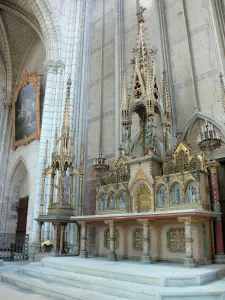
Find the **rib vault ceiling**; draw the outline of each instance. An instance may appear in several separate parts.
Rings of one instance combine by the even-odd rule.
[[[11,64],[12,82],[12,86],[16,83],[18,75],[19,75],[23,66],[23,63],[32,46],[38,37],[42,39],[40,26],[36,17],[30,5],[28,0],[0,0],[0,55],[5,66],[6,73],[10,73],[10,66]]]

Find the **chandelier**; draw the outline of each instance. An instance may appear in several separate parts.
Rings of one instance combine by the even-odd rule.
[[[97,175],[98,179],[100,183],[103,183],[103,177],[105,173],[105,172],[109,170],[109,165],[107,161],[106,163],[106,159],[103,153],[101,151],[96,158],[93,163],[93,168]]]
[[[206,153],[209,153],[211,156],[213,152],[213,151],[221,146],[221,139],[218,134],[219,133],[216,133],[214,128],[212,124],[208,123],[205,119],[205,124],[201,126],[201,132],[197,139],[198,139],[198,145],[201,150]]]

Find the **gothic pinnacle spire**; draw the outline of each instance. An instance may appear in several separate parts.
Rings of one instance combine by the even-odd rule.
[[[145,22],[143,15],[143,13],[146,9],[147,8],[142,8],[144,7],[140,6],[140,4],[139,0],[137,0],[137,12],[136,16],[137,14],[137,19],[138,25]]]
[[[70,93],[71,83],[71,79],[69,76],[67,83],[67,89],[65,105],[64,110],[64,116],[63,120],[62,131],[64,131],[64,133],[68,131],[69,131],[70,121]]]
[[[67,152],[69,151],[70,127],[70,91],[71,83],[71,79],[69,76],[67,83],[67,89],[65,105],[64,110],[64,114],[62,128],[62,133],[61,140],[62,138],[61,145],[61,152]]]
[[[224,110],[225,112],[225,89],[224,85],[223,74],[220,72],[219,76],[220,80],[221,95],[221,102]]]

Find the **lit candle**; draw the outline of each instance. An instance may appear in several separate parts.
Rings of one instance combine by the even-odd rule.
[[[218,133],[216,133],[216,138],[219,139]]]

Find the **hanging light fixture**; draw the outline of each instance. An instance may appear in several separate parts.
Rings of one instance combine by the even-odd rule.
[[[103,183],[103,177],[106,171],[107,172],[109,169],[109,165],[107,161],[106,163],[106,159],[103,153],[101,151],[96,158],[93,163],[93,168],[97,175],[99,183]]]
[[[219,148],[221,145],[221,139],[218,134],[215,130],[212,124],[211,124],[205,120],[205,124],[201,126],[201,132],[197,138],[199,147],[202,151],[211,155],[211,156],[215,149]]]

